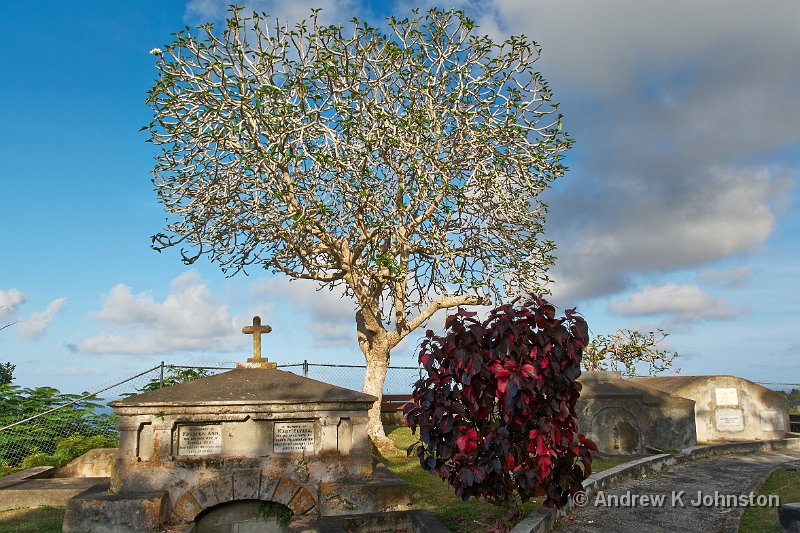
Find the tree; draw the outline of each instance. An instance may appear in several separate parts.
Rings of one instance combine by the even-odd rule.
[[[648,364],[648,374],[655,375],[670,368],[678,353],[656,347],[669,335],[659,328],[656,332],[643,333],[636,331],[624,329],[607,336],[599,335],[586,347],[583,362],[585,370],[610,370],[617,371],[622,364],[624,371],[630,377],[635,376],[637,364],[644,363]]]
[[[165,231],[152,237],[156,251],[181,244],[182,260],[189,265],[204,255],[232,276],[254,265],[297,279],[313,280],[332,290],[338,286],[353,300],[358,341],[367,365],[363,391],[380,398],[392,348],[440,309],[487,303],[512,293],[538,291],[552,262],[553,242],[540,239],[547,207],[536,197],[565,170],[560,157],[573,141],[561,130],[561,119],[546,82],[533,68],[541,49],[520,36],[498,44],[475,33],[476,25],[460,12],[432,10],[405,20],[388,19],[389,35],[354,18],[352,32],[345,35],[343,27],[318,25],[318,10],[292,30],[257,13],[244,17],[240,8],[232,8],[224,30],[218,36],[210,24],[181,32],[163,49],[153,49],[159,75],[147,99],[154,112],[149,141],[163,147],[154,170],[154,185],[168,215]],[[385,443],[378,400],[370,412],[369,435]]]
[[[121,395],[125,397],[141,393],[158,390],[162,388],[196,380],[210,375],[210,371],[202,368],[195,368],[172,365],[165,365],[166,374],[163,378],[159,377],[153,378],[141,387],[138,387],[136,393],[126,393]]]
[[[0,386],[11,383],[13,379],[13,372],[16,366],[7,361],[6,363],[0,364]],[[0,331],[1,331],[17,323],[14,321],[0,326]],[[6,307],[4,304],[0,309]]]
[[[6,363],[0,364],[0,386],[12,383],[13,377],[13,372],[16,366],[8,362]]]
[[[405,419],[414,432],[419,429],[419,441],[408,449],[409,455],[415,447],[422,468],[448,481],[460,498],[482,497],[507,509],[506,520],[512,520],[518,515],[517,494],[524,500],[541,493],[548,495],[544,505],[562,507],[571,495],[582,489],[581,482],[591,474],[591,450],[597,451],[595,444],[577,433],[575,405],[578,400],[581,353],[588,340],[588,329],[584,320],[572,310],[567,310],[565,317],[555,318],[555,308],[539,297],[520,306],[505,304],[495,308],[483,323],[473,317],[476,313],[461,310],[447,318],[444,335],[438,336],[429,330],[420,348],[419,361],[427,373],[415,385],[411,402],[404,407]]]

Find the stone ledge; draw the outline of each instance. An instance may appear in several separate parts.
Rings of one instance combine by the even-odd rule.
[[[56,467],[48,466],[41,466],[26,469],[0,478],[0,489],[8,488],[22,481],[30,479],[43,479],[52,477]]]
[[[754,453],[767,451],[800,450],[800,438],[794,437],[789,438],[760,441],[737,442],[703,445],[687,448],[678,453],[675,457],[678,462],[684,462],[703,458],[716,455]]]
[[[686,462],[716,455],[739,454],[767,451],[800,450],[800,438],[792,437],[774,440],[727,443],[689,447],[676,454],[663,454],[647,457],[629,462],[590,476],[584,483],[584,489],[589,499],[599,490],[655,470],[678,463]],[[559,510],[540,507],[536,509],[513,528],[510,533],[552,533],[556,519],[567,515],[574,508],[571,500],[563,509]]]
[[[68,500],[62,528],[62,533],[137,533],[161,530],[160,526],[165,523],[168,497],[167,491],[161,492],[114,494],[108,492],[108,483],[90,488]]]
[[[369,513],[406,510],[410,502],[407,483],[388,470],[381,462],[374,467],[371,478],[367,481],[359,480],[353,482],[343,481],[327,483],[321,483],[319,487],[319,502],[321,515],[326,516],[349,514],[355,511],[361,511]]]
[[[108,478],[36,478],[21,480],[6,488],[0,489],[0,511],[25,507],[36,507],[44,505],[55,506],[65,506],[71,498],[97,485],[103,485],[107,490],[108,486]]]
[[[450,533],[449,529],[445,528],[437,518],[428,511],[415,509],[413,510],[358,514],[354,515],[322,517],[312,524],[290,526],[291,531],[305,532],[313,531],[317,533],[344,533],[352,531],[408,531],[416,533]]]

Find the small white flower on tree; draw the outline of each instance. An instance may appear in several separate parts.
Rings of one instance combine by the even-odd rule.
[[[152,237],[157,250],[180,244],[184,261],[189,264],[204,255],[232,275],[254,265],[298,279],[312,279],[331,289],[340,285],[354,302],[358,341],[367,362],[364,391],[381,398],[391,349],[440,309],[489,303],[512,294],[538,292],[545,281],[554,244],[540,238],[547,206],[536,198],[562,172],[561,153],[573,142],[561,130],[561,119],[544,79],[532,67],[541,50],[522,36],[497,44],[487,37],[474,34],[475,26],[462,12],[433,10],[404,20],[389,19],[389,35],[356,19],[347,34],[341,26],[319,26],[315,9],[310,18],[291,29],[260,14],[245,16],[234,7],[223,31],[217,34],[211,24],[179,33],[157,58],[158,78],[147,99],[156,116],[149,126],[152,142],[163,147],[154,170],[154,184],[169,216],[165,232]],[[385,440],[378,401],[370,413],[369,434],[377,441]]]
[[[149,53],[152,55],[156,55],[157,56],[163,54],[163,52],[161,49],[157,48],[152,48]]]

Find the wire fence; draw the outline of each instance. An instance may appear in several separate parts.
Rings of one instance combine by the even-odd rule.
[[[118,437],[118,419],[106,403],[112,400],[190,380],[227,371],[233,368],[233,364],[215,367],[162,364],[94,391],[78,395],[61,393],[49,387],[26,389],[11,384],[0,388],[0,476],[22,468],[64,462],[85,446],[114,445]],[[353,390],[362,390],[366,367],[362,365],[315,364],[304,361],[300,363],[282,364],[278,368],[324,382]],[[383,392],[388,395],[409,395],[421,372],[419,367],[389,367]],[[800,414],[800,384],[768,382],[758,382],[763,386],[786,394],[789,413]]]
[[[780,392],[786,395],[787,399],[788,413],[796,415],[800,414],[800,384],[794,383],[764,382],[756,382],[763,386],[772,390]]]
[[[224,363],[222,367],[170,365],[163,362],[157,366],[94,391],[80,394],[61,394],[55,389],[47,387],[28,389],[12,385],[0,388],[0,476],[24,468],[43,465],[63,463],[87,446],[97,447],[114,446],[118,438],[118,418],[106,404],[110,401],[182,382],[231,370],[236,365]],[[315,364],[305,361],[298,363],[277,365],[280,369],[349,389],[362,390],[366,368],[362,365]],[[418,367],[389,367],[383,394],[409,394],[420,373]]]

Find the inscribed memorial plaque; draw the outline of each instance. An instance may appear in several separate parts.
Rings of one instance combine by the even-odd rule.
[[[178,455],[215,455],[221,453],[222,443],[222,438],[221,425],[180,426],[179,430]]]
[[[736,388],[715,388],[716,404],[719,406],[724,405],[737,406],[739,405],[738,398],[738,393]]]
[[[275,452],[280,453],[303,452],[314,452],[314,426],[313,422],[276,422],[274,426],[274,437],[273,448]]]
[[[742,431],[744,428],[742,413],[737,409],[717,409],[715,418],[718,431]]]

